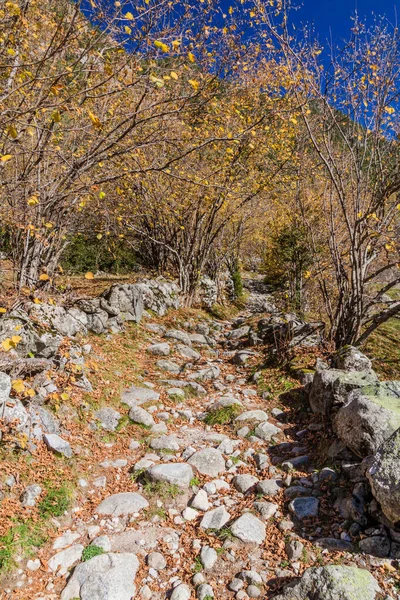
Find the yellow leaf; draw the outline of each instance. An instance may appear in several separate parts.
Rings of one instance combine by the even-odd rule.
[[[165,53],[169,51],[169,46],[161,41],[160,40],[156,40],[155,42],[154,40],[154,45],[158,48],[160,49]]]
[[[7,312],[7,309],[3,307],[0,307],[0,314],[3,314]]]
[[[34,298],[33,302],[36,304],[41,304],[41,300],[40,299],[36,297],[37,298]]]
[[[180,41],[178,40],[173,40],[172,42],[172,46],[174,50],[177,50],[180,44]]]
[[[125,15],[125,19],[129,20],[133,20],[134,18],[133,14],[131,12],[127,12]]]
[[[12,155],[11,154],[7,154],[2,156],[1,155],[0,160],[1,162],[5,162],[9,161],[12,157]]]
[[[52,120],[56,123],[62,122],[61,121],[61,116],[59,111],[57,110],[55,110],[52,114]]]
[[[11,56],[15,56],[16,53],[14,49],[12,48],[8,48],[7,50],[7,54]]]
[[[132,29],[130,27],[126,26],[124,28],[126,34],[130,35],[132,33]]]
[[[7,353],[13,347],[12,344],[11,339],[7,338],[1,342],[2,347]]]
[[[27,200],[27,204],[30,206],[34,206],[38,204],[39,202],[39,200],[37,196],[33,195]]]
[[[99,198],[102,199],[104,199],[106,195],[105,192],[101,191],[99,194]]]
[[[385,111],[390,115],[394,113],[395,111],[396,110],[392,107],[385,107]]]
[[[88,111],[88,115],[94,127],[99,128],[101,128],[102,125],[100,120],[95,114],[90,111]]]
[[[102,239],[103,235],[102,237],[102,234],[97,234],[97,236],[96,236],[98,240]]]
[[[195,80],[188,80],[190,84],[191,84],[195,91],[197,91],[199,87],[199,82],[198,82]]]
[[[12,336],[11,341],[12,339],[12,343],[16,346],[21,340],[22,339],[21,336],[19,336],[15,335],[17,336]]]
[[[23,286],[20,291],[25,295],[29,295],[30,294],[30,290],[27,286]]]
[[[24,391],[25,389],[25,385],[23,381],[24,380],[18,379],[20,380],[14,380],[12,383],[12,388],[15,392],[20,393]]]
[[[69,394],[68,394],[64,392],[60,394],[61,399],[65,401],[66,401],[70,398]]]
[[[45,225],[44,226],[49,229],[53,227],[53,224],[51,222],[47,222],[43,224]]]
[[[26,390],[26,394],[30,397],[34,397],[35,396],[35,392],[33,388],[30,388]]]
[[[188,55],[189,61],[193,63],[195,62],[195,58],[192,52],[189,52]]]
[[[94,278],[94,274],[92,272],[88,272],[85,274],[85,278],[89,280],[95,279]]]
[[[178,76],[176,72],[172,71],[170,73],[171,78],[175,80],[179,79],[178,78]]]
[[[39,278],[40,281],[48,281],[50,279],[48,274],[44,273],[42,273]]]
[[[12,139],[16,139],[18,137],[18,133],[16,129],[13,125],[8,125],[7,129],[7,133]]]

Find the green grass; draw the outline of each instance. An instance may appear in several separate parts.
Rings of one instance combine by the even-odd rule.
[[[29,520],[24,522],[20,521],[15,522],[10,528],[5,535],[0,537],[0,571],[4,573],[16,566],[15,557],[18,554],[22,554],[26,558],[34,556],[37,549],[43,545],[47,541],[48,537],[46,525],[41,522],[36,522]]]
[[[82,556],[82,560],[83,562],[87,561],[96,556],[98,556],[104,553],[104,549],[99,546],[95,545],[88,545],[83,551]]]
[[[222,407],[209,412],[207,416],[205,417],[204,422],[208,425],[212,426],[216,424],[224,424],[232,422],[233,419],[240,414],[241,410],[240,406],[236,404],[231,405],[226,407]]]
[[[190,481],[190,486],[197,486],[197,487],[201,485],[201,482],[198,477],[193,477]]]
[[[155,496],[163,498],[176,498],[182,491],[177,484],[170,484],[167,482],[160,481],[156,482],[146,481],[143,487],[145,493],[151,496]]]
[[[50,483],[47,487],[47,492],[45,496],[38,505],[39,515],[44,519],[52,517],[60,517],[70,508],[72,500],[72,492],[71,487],[65,484],[57,487]]]
[[[386,379],[400,379],[400,346],[399,342],[400,336],[400,318],[393,318],[379,327],[370,337],[361,349],[373,360],[373,367],[380,376]]]

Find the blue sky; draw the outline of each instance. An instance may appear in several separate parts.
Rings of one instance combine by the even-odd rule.
[[[320,41],[325,42],[327,38],[330,38],[331,32],[334,40],[338,41],[347,37],[352,24],[350,17],[354,12],[356,8],[360,18],[366,17],[370,22],[373,14],[378,15],[386,15],[393,24],[396,18],[396,8],[400,11],[400,0],[303,0],[299,0],[297,4],[301,7],[297,11],[292,13],[292,19],[297,25],[301,22],[313,22]]]

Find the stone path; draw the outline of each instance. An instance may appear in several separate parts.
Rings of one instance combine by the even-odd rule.
[[[315,580],[328,581],[327,586],[342,585],[344,574],[351,577],[353,598],[374,599],[384,581],[380,578],[378,583],[365,570],[360,578],[357,567],[374,567],[374,561],[352,553],[352,540],[342,527],[344,519],[333,509],[332,490],[339,486],[337,471],[315,462],[316,444],[323,443],[322,423],[310,419],[301,390],[286,404],[257,387],[256,366],[264,362],[262,349],[241,347],[248,333],[246,314],[230,323],[190,318],[184,327],[166,327],[160,319],[143,326],[148,339],[139,356],[148,371],[141,382],[122,393],[120,409],[104,407],[95,414],[105,431],[116,431],[125,411],[139,433],[128,442],[116,435],[104,447],[104,456],[79,478],[79,499],[73,512],[58,520],[60,534],[38,558],[21,565],[13,591],[4,592],[6,598],[32,598],[44,600],[96,600],[167,599],[175,600],[273,597],[288,582],[312,566],[322,571],[305,576],[295,595],[285,592],[279,599],[306,599]],[[340,551],[340,563],[353,565],[353,571],[323,570],[323,566],[333,561],[331,551]],[[250,299],[252,310],[265,310],[265,301],[257,291]],[[312,596],[317,600],[350,597],[326,594]],[[60,443],[55,434],[47,440],[49,448]],[[70,447],[60,449],[68,460]]]

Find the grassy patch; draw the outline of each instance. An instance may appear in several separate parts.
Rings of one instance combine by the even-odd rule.
[[[377,373],[386,379],[400,379],[400,346],[399,342],[400,334],[400,318],[393,318],[379,327],[370,337],[365,344],[362,349],[373,361],[373,367]]]
[[[96,556],[98,556],[104,553],[104,549],[99,546],[95,545],[88,545],[83,551],[82,556],[82,560],[83,562],[87,561]]]
[[[0,537],[0,571],[4,573],[16,566],[15,557],[18,553],[27,558],[33,556],[39,547],[41,547],[48,539],[47,529],[44,523],[29,520],[24,522],[20,521],[14,523],[10,528],[5,535]]]
[[[226,407],[222,407],[209,412],[207,416],[205,417],[204,422],[208,425],[212,426],[216,424],[225,424],[231,422],[235,417],[239,415],[241,411],[241,407],[237,404],[233,404]]]
[[[150,496],[156,496],[160,498],[175,498],[182,492],[178,485],[174,484],[170,484],[167,482],[160,481],[156,482],[146,481],[143,487],[144,492]]]
[[[39,515],[44,519],[52,517],[60,517],[70,508],[72,499],[72,491],[69,485],[64,484],[58,487],[53,484],[49,484],[47,487],[47,492],[45,496],[38,505]]]

